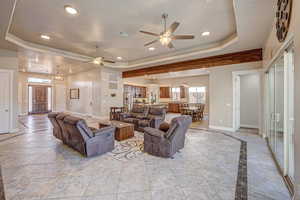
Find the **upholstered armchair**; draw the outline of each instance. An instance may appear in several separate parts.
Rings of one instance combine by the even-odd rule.
[[[64,144],[66,144],[68,141],[69,136],[68,135],[65,128],[64,122],[64,118],[67,116],[69,116],[68,114],[64,113],[59,113],[56,117],[56,119],[61,129],[62,138],[61,139]]]
[[[120,116],[120,121],[126,122],[129,123],[135,123],[136,120],[143,119],[148,115],[148,112],[149,108],[145,106],[134,106],[130,112],[126,113],[121,113]]]
[[[168,127],[160,130],[149,127],[144,128],[144,151],[156,156],[165,157],[173,157],[173,155],[181,149],[184,148],[185,139],[185,135],[189,127],[192,122],[192,117],[185,115],[184,115],[174,118],[173,118],[169,126]]]
[[[96,155],[100,155],[113,150],[114,148],[114,139],[115,127],[110,126],[100,129],[95,129],[91,130],[83,119],[71,116],[66,116],[64,119],[64,125],[67,133],[69,137],[67,143],[67,145],[71,147],[79,152],[85,156],[89,157]]]
[[[142,129],[146,127],[150,127],[158,129],[161,123],[164,122],[166,113],[166,109],[162,107],[150,107],[148,113],[148,114],[145,118],[138,121],[138,126],[141,130]]]
[[[53,112],[51,113],[50,114],[49,112],[48,117],[53,127],[53,136],[54,136],[58,139],[62,140],[62,132],[61,127],[60,127],[56,118],[59,113]]]

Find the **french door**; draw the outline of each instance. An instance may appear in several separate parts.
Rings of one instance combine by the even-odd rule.
[[[285,66],[287,66],[286,70],[285,71],[285,104],[285,116],[286,120],[284,125],[286,134],[285,143],[285,162],[286,164],[284,174],[291,178],[293,182],[294,174],[294,48],[292,47],[285,52]]]
[[[35,114],[51,112],[52,108],[52,89],[50,86],[36,85],[30,85],[28,89],[29,105],[29,114]]]
[[[283,174],[293,180],[294,172],[294,111],[294,70],[293,72],[294,67],[293,58],[294,52],[292,47],[289,47],[274,63],[270,68],[267,73],[267,130],[269,145],[278,164]]]

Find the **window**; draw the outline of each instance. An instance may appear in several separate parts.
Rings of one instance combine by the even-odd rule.
[[[206,88],[204,87],[190,87],[189,90],[189,103],[200,103],[205,104],[206,98]]]
[[[180,101],[180,88],[172,88],[171,93],[172,91],[172,100],[175,101]]]
[[[47,92],[48,102],[47,101],[48,105],[47,108],[48,106],[48,111],[51,111],[52,109],[52,88],[50,87],[47,88]]]
[[[33,99],[32,94],[32,86],[29,86],[29,95],[28,93],[29,101],[29,110],[28,110],[30,114],[32,111],[32,97]]]
[[[43,83],[50,84],[51,82],[51,80],[49,79],[45,79],[39,78],[29,77],[28,80],[29,83]]]

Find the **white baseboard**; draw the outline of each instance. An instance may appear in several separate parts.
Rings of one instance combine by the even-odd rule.
[[[12,129],[8,132],[11,133],[15,133],[19,131],[19,129],[17,128],[13,129]]]
[[[254,128],[258,129],[260,127],[253,125],[241,124],[240,127],[247,128]]]
[[[217,126],[209,125],[210,130],[211,129],[220,130],[232,132],[236,132],[234,130],[234,128],[230,127]]]

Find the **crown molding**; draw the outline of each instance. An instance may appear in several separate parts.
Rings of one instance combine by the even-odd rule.
[[[42,45],[37,44],[26,41],[12,34],[8,33],[7,33],[5,38],[6,40],[15,44],[23,48],[42,53],[47,53],[58,56],[61,56],[72,59],[85,62],[89,61],[93,59],[93,57],[91,57],[75,53],[58,49],[53,48]]]
[[[219,43],[212,47],[206,48],[195,48],[189,51],[185,50],[180,51],[173,54],[174,55],[159,57],[161,58],[153,57],[145,60],[130,62],[125,62],[113,64],[105,64],[107,67],[124,69],[128,68],[132,68],[149,65],[158,64],[164,62],[175,61],[179,59],[189,58],[195,56],[203,54],[210,53],[223,50],[229,46],[234,44],[238,42],[238,36],[235,34],[225,40]],[[67,51],[49,47],[42,45],[37,44],[26,41],[10,33],[7,33],[5,38],[6,40],[26,49],[43,53],[48,53],[54,55],[76,60],[84,62],[87,62],[95,58],[83,55]]]
[[[206,48],[200,47],[195,48],[191,50],[186,50],[179,51],[169,56],[165,56],[160,58],[154,57],[152,57],[145,61],[129,62],[126,68],[131,68],[149,65],[157,64],[163,62],[174,61],[179,59],[190,58],[194,56],[200,55],[203,54],[211,53],[223,50],[239,41],[238,35],[236,33],[221,42],[215,44],[214,46]]]

